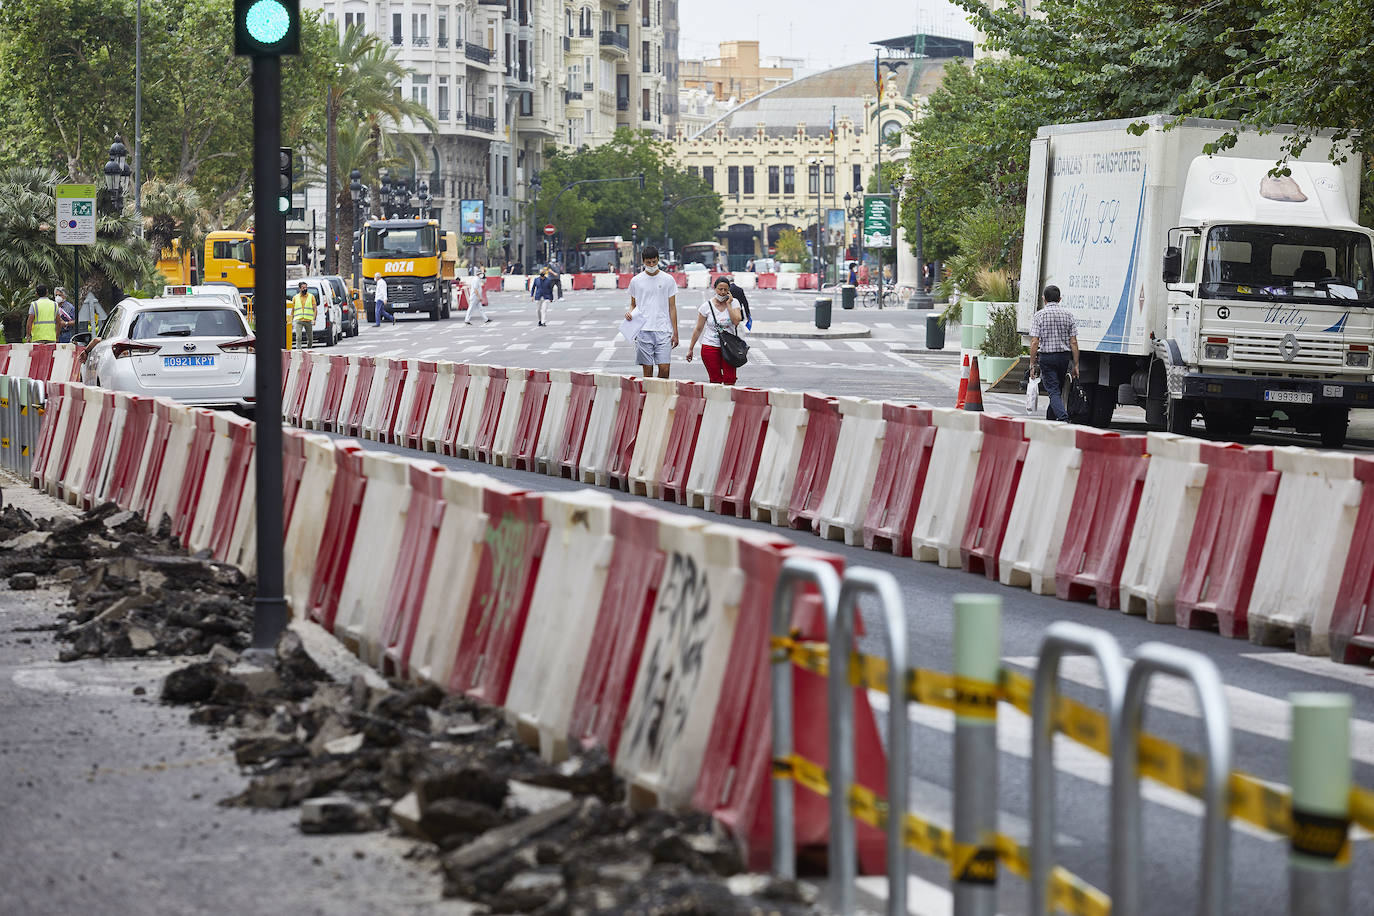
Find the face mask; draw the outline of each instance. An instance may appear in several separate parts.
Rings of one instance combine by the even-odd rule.
[[[652,275],[658,273],[658,267],[655,263],[655,265],[645,265],[646,272]]]
[[[728,291],[723,292],[717,292],[716,297],[717,300],[723,302],[727,301],[731,297]]]

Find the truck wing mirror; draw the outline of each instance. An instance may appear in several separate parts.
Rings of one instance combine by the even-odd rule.
[[[446,252],[449,246],[447,239],[440,239],[440,252]]]
[[[1162,261],[1163,266],[1162,270],[1163,280],[1166,284],[1180,282],[1182,263],[1182,248],[1175,246],[1168,246],[1165,250]]]

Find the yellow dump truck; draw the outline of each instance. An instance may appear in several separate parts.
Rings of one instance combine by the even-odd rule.
[[[250,308],[255,288],[255,264],[253,235],[248,232],[229,230],[219,230],[208,234],[205,240],[202,283],[229,283],[238,289],[241,300],[246,308]]]
[[[385,277],[388,294],[388,308],[394,315],[427,313],[432,320],[449,317],[451,308],[451,274],[454,266],[443,257],[451,248],[447,239],[441,235],[436,219],[372,219],[364,224],[361,243],[364,296],[367,320],[375,320],[375,291],[378,278]]]

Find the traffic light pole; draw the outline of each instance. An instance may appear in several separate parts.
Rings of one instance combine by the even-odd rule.
[[[282,352],[285,335],[284,291],[285,287],[284,215],[278,212],[277,191],[279,180],[281,121],[281,63],[278,55],[252,57],[254,149],[255,278],[254,313],[256,318],[255,371],[257,526],[257,589],[254,607],[252,647],[257,650],[272,650],[289,619],[284,591],[284,556],[282,458]]]

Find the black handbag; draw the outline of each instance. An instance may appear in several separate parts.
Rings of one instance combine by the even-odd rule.
[[[722,328],[715,316],[714,306],[710,306],[712,320],[716,327],[722,359],[728,365],[734,368],[742,367],[747,363],[749,345],[733,329],[729,331]]]

